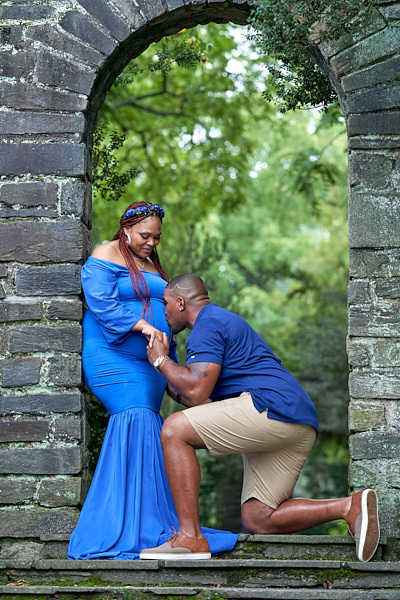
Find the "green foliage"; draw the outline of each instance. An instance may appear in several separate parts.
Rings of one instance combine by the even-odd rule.
[[[116,155],[116,151],[122,147],[126,139],[126,134],[113,130],[107,135],[106,127],[104,125],[98,127],[93,136],[93,188],[95,195],[99,195],[101,199],[117,201],[123,196],[125,190],[125,186],[130,182],[132,178],[137,177],[140,172],[137,168],[132,168],[121,172],[119,161]]]
[[[326,74],[322,73],[315,63],[316,45],[319,41],[336,40],[353,31],[355,27],[365,24],[371,13],[373,6],[373,0],[297,0],[293,2],[277,2],[273,0],[260,0],[252,14],[251,24],[255,31],[253,35],[261,51],[270,57],[271,61],[268,67],[267,89],[263,96],[270,101],[275,100],[279,105],[282,112],[299,108],[317,106],[325,110],[335,99],[335,93]]]

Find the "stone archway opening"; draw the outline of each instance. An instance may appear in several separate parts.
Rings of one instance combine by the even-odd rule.
[[[5,540],[1,551],[38,557],[60,555],[60,547],[75,524],[85,480],[87,434],[85,401],[81,391],[79,268],[89,249],[88,228],[90,221],[90,141],[98,110],[113,80],[131,58],[140,54],[152,41],[198,23],[216,22],[244,24],[250,6],[238,0],[189,3],[182,0],[95,2],[79,0],[74,5],[63,3],[3,5],[0,11],[3,55],[1,124],[4,140],[0,145],[1,181],[0,241],[1,315],[4,324],[1,333],[1,428],[3,443],[0,456],[1,482],[0,537]],[[366,30],[329,48],[320,48],[320,58],[338,92],[345,115],[349,139],[349,236],[350,242],[349,331],[351,460],[350,483],[354,488],[377,487],[381,500],[382,532],[399,537],[398,467],[400,377],[397,352],[400,329],[398,318],[400,264],[398,202],[400,88],[397,76],[399,61],[398,2],[379,3]]]
[[[321,431],[313,456],[337,455],[337,460],[331,460],[330,470],[335,473],[333,478],[326,473],[323,485],[313,473],[320,472],[321,466],[314,468],[312,457],[295,493],[313,497],[328,497],[347,494],[347,412],[348,400],[346,375],[334,379],[333,372],[346,372],[347,359],[343,342],[346,336],[347,232],[347,217],[346,210],[347,188],[345,183],[347,164],[345,127],[335,129],[335,133],[326,133],[307,154],[300,152],[293,138],[286,143],[292,150],[287,152],[283,165],[270,154],[283,154],[278,137],[273,132],[279,122],[279,130],[292,134],[293,129],[298,131],[296,140],[305,135],[301,146],[308,147],[319,134],[307,134],[304,112],[275,116],[275,112],[261,96],[260,88],[253,89],[251,75],[245,75],[237,82],[243,86],[248,82],[248,87],[240,93],[253,108],[247,115],[249,120],[241,135],[241,118],[234,119],[228,102],[212,112],[211,103],[218,104],[213,94],[222,93],[224,84],[232,95],[235,85],[230,88],[214,75],[206,76],[207,71],[213,71],[211,63],[207,69],[201,62],[195,71],[176,69],[166,75],[159,73],[135,75],[126,89],[120,84],[110,90],[106,98],[100,124],[110,118],[113,124],[106,131],[120,128],[127,136],[127,149],[120,154],[121,170],[131,167],[129,157],[134,157],[134,163],[143,166],[143,180],[134,182],[120,202],[106,201],[95,195],[93,205],[95,243],[112,239],[120,213],[132,201],[157,197],[167,211],[162,242],[159,249],[163,265],[171,277],[185,271],[201,273],[206,279],[214,301],[240,314],[250,321],[268,342],[287,367],[298,376],[308,390],[317,406]],[[279,314],[274,296],[280,286],[288,286],[290,266],[286,258],[275,259],[283,251],[273,240],[279,233],[265,226],[260,235],[261,222],[283,221],[283,213],[290,211],[294,201],[284,189],[288,184],[283,181],[277,193],[278,181],[267,176],[261,163],[267,161],[269,171],[286,174],[291,160],[292,172],[306,171],[306,161],[316,170],[309,169],[307,183],[311,181],[318,168],[315,162],[318,149],[329,146],[328,138],[336,138],[340,130],[343,143],[342,175],[340,185],[343,217],[335,232],[330,232],[329,255],[337,256],[336,249],[342,247],[343,260],[337,260],[330,273],[339,272],[342,282],[339,291],[318,284],[318,291],[311,277],[306,283],[301,272],[292,271],[291,292],[281,295],[279,305],[285,301],[284,316]],[[185,99],[185,110],[193,119],[198,101],[191,104],[190,99],[200,94],[198,86],[205,89],[207,104],[197,123],[214,121],[214,137],[218,128],[222,128],[221,136],[232,149],[243,140],[244,148],[236,154],[237,160],[226,161],[220,156],[216,159],[215,154],[223,148],[223,144],[209,143],[211,138],[205,137],[206,149],[202,155],[206,166],[202,168],[202,162],[191,158],[191,150],[187,150],[184,158],[179,153],[180,136],[193,137],[192,125],[177,109],[172,118],[168,94],[160,95],[166,88],[175,101],[180,89],[190,89],[190,97]],[[209,497],[210,482],[201,499],[202,523],[212,526],[208,519],[212,517],[223,529],[240,530],[241,525],[239,513],[242,465],[240,458],[225,469],[221,463],[210,467],[213,474],[218,469],[213,503]],[[332,214],[320,219],[318,232],[312,237],[318,221],[313,209],[303,207],[309,219],[304,221],[304,227],[308,227],[307,236],[303,237],[295,228],[296,216],[291,217],[292,227],[290,236],[297,253],[297,262],[306,260],[299,253],[299,245],[315,240],[314,254],[324,253],[319,241],[323,235],[328,235],[327,225]],[[197,232],[206,216],[196,212],[199,207],[198,195],[213,199],[212,206],[206,210],[213,227],[213,261],[207,261],[207,246],[199,259],[195,254],[193,240],[201,242]],[[317,346],[316,338],[327,337],[338,342],[327,357],[325,346],[313,352],[314,360],[308,359],[308,366],[302,365],[300,371],[299,362],[289,358],[300,351],[284,342],[297,336],[307,338],[307,348]],[[219,41],[229,35],[225,25],[197,27],[194,36],[199,35],[205,46],[212,44],[209,57],[210,63],[217,59],[218,65],[217,72],[225,69],[218,46]],[[218,177],[212,178],[210,172],[240,168],[244,173],[250,134],[259,139],[252,155],[252,163],[257,164],[255,172],[248,164],[248,172],[235,179],[225,178],[218,188]],[[320,323],[306,311],[310,300],[304,298],[301,310],[299,298],[304,297],[304,291],[295,291],[296,283],[298,287],[308,286],[308,296],[324,295],[319,312]],[[223,230],[228,230],[242,241],[242,247],[247,249],[247,254],[264,254],[265,259],[252,264],[251,260],[243,260],[243,251],[235,251],[234,243],[221,235]],[[234,57],[245,51],[245,28],[234,28],[235,50],[229,46],[229,52]],[[247,215],[253,205],[285,204],[286,209],[262,212],[260,205],[257,214],[257,227]],[[92,402],[96,416],[93,421],[95,448],[91,456],[100,450],[100,436],[96,418],[105,412],[94,398]],[[163,50],[161,43],[152,50],[152,46],[141,55],[140,67],[152,62],[153,54]],[[300,330],[290,336],[288,332],[293,332],[295,317],[290,315],[294,303],[297,311],[303,310],[303,317],[298,320]],[[194,45],[196,39],[187,31],[169,38],[170,47],[185,36],[190,36]],[[230,195],[237,201],[224,204],[215,189],[229,198],[226,186],[233,189]],[[165,397],[162,413],[165,417],[175,404]],[[261,69],[259,62],[246,60],[246,71]],[[327,326],[333,327],[335,321],[329,315],[334,309],[339,330],[328,334]],[[325,307],[335,295],[335,308],[330,311]],[[257,310],[251,309],[244,296],[253,299]],[[202,145],[199,140],[193,147],[198,157]],[[314,119],[316,129],[319,116],[316,112],[306,120]],[[250,198],[247,210],[238,210],[245,201]],[[268,146],[275,150],[266,152],[263,141],[269,139]],[[252,189],[249,182],[254,182],[256,177],[259,182],[257,189]],[[257,264],[257,279],[251,276],[253,266]],[[262,249],[252,236],[263,238]],[[236,110],[242,113],[246,105],[238,105],[236,99]],[[265,68],[259,75],[259,84],[265,79]],[[330,162],[325,167],[322,159],[321,169],[334,169]],[[257,123],[257,132],[250,133],[253,121]],[[233,487],[232,477],[224,474],[237,473]],[[177,243],[182,248],[181,253],[174,251]],[[160,132],[165,130],[169,131],[165,140]],[[281,223],[280,235],[284,235],[285,225]],[[288,301],[292,291],[297,300]],[[321,202],[321,206],[331,201],[326,197]],[[238,222],[243,222],[243,232],[238,229]],[[319,355],[325,355],[323,360],[316,365]],[[162,152],[162,144],[172,150]],[[218,225],[222,211],[224,224]],[[170,152],[174,154],[174,160],[168,161]],[[282,328],[278,334],[279,327],[273,320],[280,322]],[[184,359],[183,341],[180,359]],[[149,123],[146,109],[151,110]],[[323,321],[324,330],[317,332]],[[328,531],[339,530],[330,525]],[[220,292],[221,288],[228,288],[228,292]],[[316,324],[311,332],[311,320]],[[336,196],[332,192],[331,198],[334,203]],[[135,67],[130,65],[131,72],[135,73]],[[251,53],[246,42],[246,53]],[[310,274],[315,268],[315,263],[310,268]],[[179,84],[174,83],[174,77],[178,78]],[[188,227],[191,234],[183,233]],[[340,236],[341,244],[335,245]],[[235,125],[235,133],[229,125]],[[146,144],[146,152],[140,148]],[[146,161],[146,153],[152,155]],[[99,227],[103,235],[99,239]],[[225,126],[220,122],[227,119]],[[194,176],[186,175],[189,170]],[[339,152],[331,161],[339,157]],[[307,354],[305,347],[302,355]]]

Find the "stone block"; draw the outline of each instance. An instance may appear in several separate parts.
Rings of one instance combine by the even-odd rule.
[[[80,63],[71,61],[44,51],[39,57],[37,65],[35,69],[35,73],[39,82],[47,85],[54,86],[83,94],[89,95],[95,79],[96,74],[93,70],[85,69]]]
[[[38,320],[41,318],[41,307],[39,302],[23,301],[13,299],[9,301],[0,302],[0,321],[5,322],[19,321]]]
[[[350,260],[349,271],[351,277],[357,277],[362,278],[367,277],[384,278],[394,276],[400,276],[400,250],[396,248],[383,250],[373,249],[351,249],[349,254]]]
[[[4,299],[6,296],[3,284],[0,283],[0,299]]]
[[[22,135],[47,133],[51,134],[58,133],[83,133],[85,124],[84,118],[83,114],[77,114],[65,115],[67,114],[32,113],[24,111],[25,112],[0,112],[0,128],[4,134]]]
[[[5,5],[3,2],[0,6],[0,20],[6,22],[15,20],[16,21],[35,21],[52,18],[56,15],[56,9],[50,6],[31,3],[23,4],[14,3],[10,5]]]
[[[379,517],[383,533],[390,537],[400,538],[400,490],[383,490],[383,492],[378,495],[379,501]]]
[[[8,352],[9,335],[8,328],[4,327],[0,329],[0,356],[5,356]]]
[[[56,392],[52,394],[48,393],[36,394],[30,394],[18,396],[13,395],[0,397],[0,414],[6,415],[15,414],[38,414],[59,413],[72,412],[76,413],[81,411],[83,406],[82,398],[80,392]]]
[[[91,0],[78,0],[79,4],[84,7],[87,12],[97,21],[115,38],[120,41],[122,41],[130,35],[130,31],[127,26],[123,23],[111,9],[108,3],[101,0],[97,0],[95,5]],[[155,4],[159,3],[159,0],[152,1]]]
[[[29,385],[34,385],[38,383],[40,378],[41,361],[40,358],[34,357],[26,357],[22,358],[16,358],[5,360],[0,364],[0,369],[3,387],[19,387]]]
[[[38,501],[39,505],[49,507],[77,506],[81,503],[82,489],[82,480],[76,477],[72,478],[55,477],[43,479],[40,484],[38,494]]]
[[[32,175],[57,175],[84,176],[86,172],[86,149],[84,144],[74,143],[69,142],[63,143],[56,142],[52,143],[14,143],[10,144],[0,143],[0,161],[3,175],[15,176],[28,173]]]
[[[8,273],[8,270],[6,265],[2,264],[0,264],[0,278],[4,278],[7,277]]]
[[[30,26],[26,31],[27,38],[38,41],[61,52],[66,53],[84,62],[97,67],[104,63],[105,56],[97,50],[81,43],[78,39],[73,39],[63,34],[57,29],[49,25],[43,25],[41,26]],[[61,27],[65,19],[69,13],[67,13],[60,23]],[[83,27],[82,36],[88,31]],[[83,40],[83,37],[77,36]],[[67,27],[64,28],[68,31]]]
[[[366,23],[359,24],[354,22],[351,32],[342,36],[338,39],[324,41],[320,46],[325,56],[329,57],[329,58],[350,47],[352,47],[361,40],[386,27],[386,23],[381,14],[375,7],[370,12]]]
[[[0,223],[0,256],[3,261],[13,260],[27,263],[50,262],[77,262],[81,260],[88,235],[86,228],[77,220],[69,219],[56,222],[27,221]],[[53,287],[53,295],[56,290],[58,294],[63,291]]]
[[[82,348],[82,328],[78,325],[49,326],[45,325],[39,325],[35,326],[29,326],[13,327],[10,332],[10,343],[9,347],[11,353],[16,353],[45,352],[53,350],[60,350],[66,352],[80,352]]]
[[[358,187],[367,190],[373,190],[375,194],[379,190],[385,190],[391,187],[391,178],[396,167],[396,162],[394,157],[379,153],[356,152],[349,154],[350,186],[355,188]],[[359,194],[361,190],[353,190],[350,195],[351,200],[356,193]]]
[[[359,460],[351,462],[349,469],[349,485],[356,489],[371,488],[375,488],[377,483],[377,475],[378,471],[377,466],[377,461],[373,460]]]
[[[15,269],[15,285],[16,293],[20,296],[59,296],[75,295],[80,294],[81,290],[80,273],[81,267],[77,264],[62,264],[39,267],[29,266],[20,266]],[[65,241],[63,235],[60,241],[61,245]]]
[[[33,478],[23,477],[18,478],[12,477],[0,477],[0,504],[20,504],[32,500],[36,490],[37,481]]]
[[[399,302],[394,301],[385,307],[349,306],[349,335],[354,336],[376,336],[385,337],[400,336],[400,323]]]
[[[352,47],[343,51],[331,59],[331,66],[335,74],[338,78],[347,73],[352,72],[376,63],[381,59],[395,54],[399,49],[398,27],[386,27],[368,38],[360,41],[359,43]]]
[[[392,111],[394,112],[368,113],[361,115],[351,115],[348,120],[348,132],[349,136],[367,134],[373,131],[375,135],[382,134],[387,134],[400,133],[400,111]]]
[[[70,181],[63,183],[61,189],[61,214],[64,215],[82,218],[83,217],[87,225],[89,221],[87,211],[87,194],[90,193],[90,186],[82,181],[70,180]]]
[[[36,181],[37,182],[30,182],[8,183],[0,184],[0,202],[6,206],[12,206],[16,205],[19,209],[23,208],[48,207],[55,209],[57,208],[57,202],[58,188],[57,183]],[[16,114],[14,113],[2,113],[5,114]]]
[[[140,10],[131,0],[119,0],[117,7],[120,13],[125,17],[129,24],[132,31],[138,30],[141,27],[146,23],[146,18],[144,14]],[[183,0],[178,0],[181,7],[183,4]]]
[[[378,338],[371,340],[371,354],[372,358],[371,367],[382,367],[386,368],[391,367],[400,367],[400,340],[397,338],[389,337],[385,338],[379,337]]]
[[[57,440],[62,441],[82,441],[82,421],[80,417],[72,416],[63,416],[56,419],[55,424],[55,436]]]
[[[400,144],[400,135],[392,135],[394,134],[382,135],[367,134],[365,135],[358,135],[355,137],[350,136],[348,140],[349,142],[349,150],[380,150],[393,149],[397,150]]]
[[[64,559],[67,555],[68,545],[68,541],[47,541],[48,542],[38,541],[40,542],[25,540],[21,541],[17,539],[7,538],[9,539],[3,538],[0,550],[0,559],[7,560],[19,560],[22,555],[25,561],[31,562],[43,559]],[[56,533],[51,537],[57,537]],[[68,540],[68,536],[64,534],[64,536]]]
[[[374,432],[366,432],[364,433],[357,433],[350,436],[349,441],[350,456],[354,460],[369,459],[400,458],[400,435],[392,434],[391,433],[385,434]]]
[[[348,342],[347,352],[348,356],[349,365],[358,367],[363,366],[370,366],[370,346],[365,342],[357,340],[359,339],[350,338]]]
[[[400,399],[400,375],[393,375],[392,373],[382,370],[383,371],[351,372],[349,378],[349,386],[350,396],[355,399]]]
[[[396,400],[395,400],[385,402],[386,408],[386,419],[387,427],[399,431],[400,429],[400,403]],[[399,358],[396,359],[399,361]]]
[[[52,300],[48,302],[44,302],[44,316],[51,320],[56,320],[81,321],[83,314],[83,309],[82,302],[78,300]]]
[[[81,452],[79,447],[58,447],[36,448],[15,448],[9,447],[0,450],[0,471],[5,474],[25,474],[30,475],[35,474],[40,475],[57,474],[61,475],[66,474],[78,474],[81,470]]]
[[[385,60],[365,69],[355,71],[343,77],[341,83],[344,91],[347,93],[353,92],[363,88],[369,88],[384,83],[390,82],[396,79],[398,75],[398,56],[393,57],[389,57]]]
[[[358,193],[352,192],[349,198],[349,243],[352,248],[360,247],[364,248],[389,246],[394,247],[400,247],[400,197],[396,197],[396,194],[382,193],[381,195],[368,193]]]
[[[0,52],[0,75],[4,77],[13,77],[17,74],[22,77],[28,77],[34,68],[34,54],[22,51],[18,51],[10,52],[9,50],[4,52]],[[1,14],[1,4],[0,6],[0,16]]]
[[[351,281],[348,286],[348,304],[361,304],[370,303],[371,299],[369,289],[369,282],[361,281]]]
[[[5,45],[8,44],[16,45],[22,42],[22,33],[23,29],[21,25],[17,25],[13,24],[13,25],[0,26],[0,43]]]
[[[367,401],[369,400],[362,401],[352,400],[349,406],[349,429],[353,432],[357,432],[375,430],[385,426],[386,423],[385,418],[385,406],[383,402],[375,401]]]
[[[375,286],[375,292],[378,298],[385,298],[396,299],[400,298],[400,279],[392,279],[382,283],[377,283]]]
[[[73,35],[93,48],[107,56],[111,54],[117,45],[114,40],[104,33],[91,21],[82,13],[75,11],[68,11],[63,17],[60,22],[60,25],[64,30]]]
[[[400,20],[400,6],[397,4],[393,4],[395,5],[384,6],[381,8],[382,12],[385,16],[387,19]]]
[[[25,420],[20,419],[13,421],[0,421],[0,442],[18,442],[43,441],[47,438],[49,431],[49,425],[48,421],[42,420]]]
[[[400,89],[400,85],[397,81],[390,84],[387,84],[379,88],[372,88],[355,93],[349,95],[346,100],[346,110],[350,113],[368,113],[374,111],[388,110],[395,109],[400,107],[399,93]],[[393,127],[392,134],[399,134],[399,125],[398,120],[394,114],[390,124]],[[385,127],[382,122],[380,118],[378,122],[384,130],[383,133],[385,133]],[[380,133],[375,128],[371,131],[375,133]]]
[[[79,511],[73,508],[56,510],[46,508],[28,507],[26,508],[17,508],[13,510],[5,509],[0,510],[0,537],[11,538],[39,538],[43,535],[71,534],[75,527],[79,517]]]
[[[175,8],[180,8],[184,6],[185,6],[186,3],[185,0],[164,0],[164,3],[165,5],[169,12],[170,11],[177,9]]]
[[[66,356],[60,355],[56,355],[49,358],[48,381],[50,386],[51,385],[70,387],[76,387],[82,385],[81,361],[79,356],[73,355]]]
[[[0,91],[0,101],[4,106],[17,109],[42,110],[82,111],[87,108],[87,98],[77,95],[60,91],[55,89],[46,89],[25,83],[11,82],[3,82]]]
[[[9,208],[0,206],[0,218],[10,218],[15,217],[20,219],[23,218],[36,217],[54,218],[58,217],[58,210],[56,209],[46,207],[28,208],[21,208],[19,209],[15,207]]]
[[[391,487],[400,489],[400,465],[397,465],[397,467],[395,471],[389,472],[388,477],[388,483]]]

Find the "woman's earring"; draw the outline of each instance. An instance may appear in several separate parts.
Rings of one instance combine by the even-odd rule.
[[[126,239],[127,237],[127,243],[129,247],[131,243],[131,238],[129,234],[130,233],[125,233]]]

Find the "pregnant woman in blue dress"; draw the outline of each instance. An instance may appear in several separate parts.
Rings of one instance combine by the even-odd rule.
[[[77,525],[70,539],[68,559],[137,559],[142,549],[159,545],[168,539],[171,523],[178,527],[175,509],[166,478],[159,436],[163,421],[159,412],[166,385],[164,379],[148,361],[145,347],[164,331],[171,338],[171,332],[164,315],[163,292],[168,279],[160,263],[156,248],[160,241],[164,210],[157,204],[135,202],[128,207],[121,218],[119,230],[112,241],[97,247],[82,269],[82,284],[88,308],[84,318],[83,368],[85,380],[92,392],[104,405],[111,414],[95,473]],[[237,535],[227,532],[203,528],[213,554],[232,549],[237,540]]]

